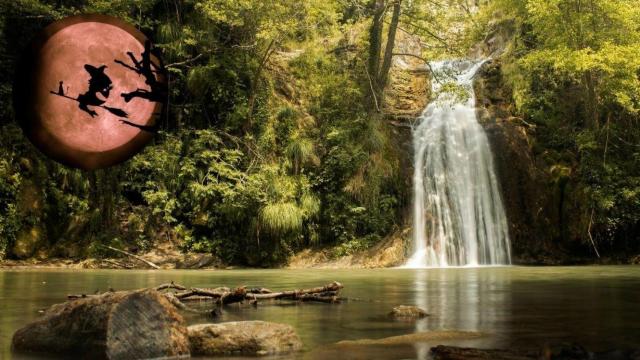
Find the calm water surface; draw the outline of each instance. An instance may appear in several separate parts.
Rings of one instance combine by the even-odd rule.
[[[441,269],[317,270],[143,271],[99,270],[56,270],[0,271],[0,359],[28,359],[10,352],[11,336],[16,329],[38,317],[39,310],[64,300],[67,294],[103,290],[110,287],[120,290],[148,287],[173,280],[186,286],[205,287],[248,285],[282,289],[316,286],[336,280],[345,284],[344,296],[361,299],[335,305],[310,303],[287,305],[263,304],[256,309],[245,306],[227,306],[218,321],[261,320],[291,324],[297,330],[305,345],[305,354],[297,354],[293,358],[374,359],[428,358],[428,347],[439,344],[485,347],[534,347],[563,342],[577,342],[593,350],[615,348],[640,347],[640,266],[596,266],[590,267],[512,267]],[[472,340],[454,339],[412,346],[332,346],[339,340],[373,339],[431,330],[461,330],[483,332],[486,336]],[[390,321],[385,315],[398,304],[419,305],[432,315],[415,323]],[[189,323],[205,322],[209,320],[186,316]]]

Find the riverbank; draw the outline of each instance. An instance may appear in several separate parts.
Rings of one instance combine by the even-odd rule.
[[[26,259],[0,259],[0,269],[153,269],[150,263],[163,270],[180,269],[225,270],[246,268],[245,266],[225,263],[221,258],[209,253],[184,252],[171,242],[164,242],[148,252],[135,251],[135,249],[122,249],[127,255],[105,247],[104,257],[71,258],[36,256]],[[369,269],[398,267],[405,263],[409,253],[411,229],[407,227],[395,232],[382,241],[369,248],[361,249],[350,249],[340,245],[317,248],[308,248],[298,252],[289,257],[287,262],[278,267],[270,267],[278,269]],[[533,256],[518,254],[513,254],[513,264],[525,266],[618,265],[640,264],[640,254],[621,255],[617,257],[603,257],[599,258],[572,256],[566,253],[560,253],[555,256]]]
[[[213,254],[207,253],[183,252],[171,242],[164,242],[147,252],[135,252],[131,249],[113,249],[105,248],[105,254],[117,255],[113,257],[66,258],[48,257],[44,256],[18,260],[5,259],[0,261],[0,268],[31,269],[63,268],[76,269],[151,269],[154,265],[161,269],[228,269],[243,268],[235,264],[228,264]],[[346,268],[385,268],[399,266],[404,263],[406,251],[406,239],[410,233],[410,229],[406,228],[395,232],[384,240],[367,249],[350,249],[340,245],[331,247],[305,249],[294,254],[280,267],[294,269],[317,268],[339,269]],[[128,255],[118,251],[125,251]]]
[[[329,249],[318,250],[306,249],[292,256],[289,263],[275,269],[377,269],[398,267],[403,264],[404,257],[398,255],[398,244],[385,249],[377,247],[351,255],[334,257]],[[22,260],[0,259],[0,269],[26,270],[67,269],[115,269],[138,270],[151,269],[148,265],[131,259],[115,258],[98,258],[76,259],[53,258],[41,259],[33,258]],[[157,264],[161,270],[180,270],[184,269],[199,270],[219,270],[252,269],[249,267],[237,266],[225,264],[211,254],[186,253],[177,255],[160,260]],[[624,258],[604,258],[598,259],[576,258],[559,261],[555,259],[550,259],[546,262],[542,262],[531,259],[514,263],[514,266],[527,266],[531,267],[548,266],[583,266],[640,265],[640,255]],[[155,257],[141,254],[141,257],[148,260]]]
[[[6,259],[0,260],[0,268],[27,269],[46,269],[51,268],[74,269],[146,269],[155,268],[168,270],[173,269],[227,269],[232,267],[226,265],[218,258],[212,254],[204,253],[183,252],[176,247],[169,243],[164,243],[148,252],[138,253],[133,253],[126,251],[129,255],[110,250],[114,256],[78,258],[36,257],[25,259]]]

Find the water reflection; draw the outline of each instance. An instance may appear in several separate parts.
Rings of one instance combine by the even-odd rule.
[[[505,276],[505,272],[493,271],[489,268],[467,268],[463,269],[437,269],[419,270],[414,273],[415,305],[428,311],[430,316],[416,322],[415,331],[420,332],[439,330],[449,330],[479,332],[492,332],[496,318],[509,318],[511,309],[509,291],[511,281],[509,276]],[[428,359],[430,348],[438,344],[422,343],[415,344],[417,359]],[[501,332],[510,333],[510,328],[502,328]],[[498,339],[488,341],[497,345]]]
[[[414,285],[416,290],[415,301],[415,305],[423,309],[430,309],[428,298],[428,282],[424,275],[420,271],[415,273]],[[426,359],[429,353],[429,346],[426,344],[420,343],[415,345],[416,349],[416,354],[418,359]],[[424,318],[417,321],[416,326],[416,332],[423,332],[428,330],[428,323],[427,325],[428,318]]]

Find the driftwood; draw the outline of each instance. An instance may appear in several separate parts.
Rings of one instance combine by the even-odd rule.
[[[241,302],[248,300],[254,302],[268,300],[279,300],[312,301],[330,303],[337,303],[344,299],[338,296],[340,291],[344,286],[338,282],[333,282],[324,286],[306,289],[290,290],[277,292],[264,288],[255,288],[247,289],[244,287],[239,287],[232,289],[227,287],[209,288],[193,288],[180,292],[175,293],[175,297],[182,302],[195,301],[213,301],[220,305],[224,305]]]
[[[326,285],[312,288],[281,291],[275,291],[265,288],[247,288],[243,286],[234,288],[225,287],[209,288],[189,288],[173,282],[159,285],[151,289],[159,292],[172,304],[177,308],[184,311],[211,316],[217,316],[220,307],[231,304],[245,302],[256,307],[260,301],[284,300],[304,302],[338,303],[346,299],[339,296],[340,291],[344,288],[342,284],[335,281]],[[199,310],[186,304],[195,302],[209,302],[216,306],[207,310]],[[105,294],[71,294],[66,297],[71,300],[102,297]],[[108,292],[115,292],[112,288]]]
[[[337,282],[333,282],[325,286],[307,289],[293,290],[289,291],[273,292],[270,290],[261,288],[257,289],[252,289],[252,291],[245,296],[249,299],[255,300],[276,299],[282,299],[301,300],[306,295],[315,294],[317,298],[329,298],[337,296],[337,294],[343,287],[343,285]]]
[[[189,356],[189,343],[184,320],[171,304],[166,295],[152,289],[139,291],[109,292],[99,295],[92,295],[53,306],[44,312],[44,316],[20,329],[13,335],[12,346],[16,352],[31,352],[72,356],[76,358],[107,359],[131,359],[164,358],[183,356]]]
[[[156,291],[159,291],[167,289],[186,290],[186,288],[185,287],[178,284],[176,284],[173,282],[170,283],[162,284],[156,287],[155,288]]]
[[[125,255],[144,263],[151,267],[155,269],[160,269],[160,267],[152,262],[149,261],[144,259],[143,258],[136,255],[117,248],[106,245],[100,245],[100,246],[105,248]]]

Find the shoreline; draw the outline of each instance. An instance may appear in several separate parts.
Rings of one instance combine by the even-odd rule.
[[[159,265],[159,269],[154,269],[143,264],[135,265],[129,264],[126,268],[107,263],[112,262],[122,261],[122,258],[90,258],[78,260],[59,258],[40,260],[35,259],[15,260],[10,259],[0,260],[0,271],[5,270],[161,270],[249,270],[321,270],[376,269],[390,269],[397,268],[397,266],[366,266],[350,263],[350,257],[345,257],[348,259],[341,258],[323,263],[315,263],[308,266],[302,266],[289,264],[279,267],[272,267],[266,268],[235,265],[220,265],[222,264],[189,267],[173,262],[165,262]],[[611,259],[602,259],[596,262],[574,261],[559,263],[517,263],[509,265],[468,267],[452,267],[448,269],[474,269],[492,267],[573,267],[600,266],[629,266],[640,265],[637,258],[631,258],[630,261],[618,261]]]

